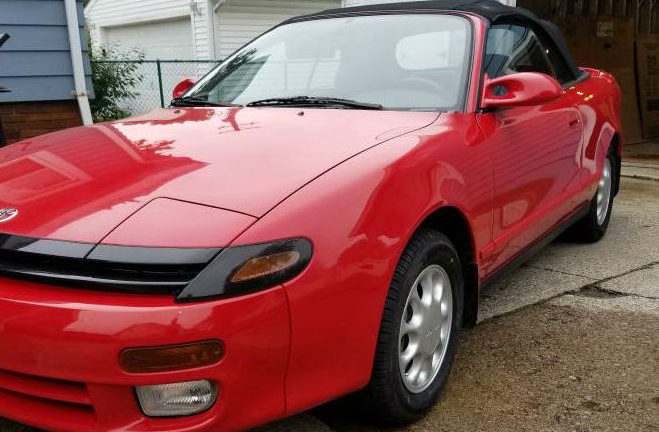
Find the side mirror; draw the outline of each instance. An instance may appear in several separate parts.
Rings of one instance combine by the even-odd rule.
[[[189,90],[196,84],[196,80],[190,78],[186,78],[180,82],[174,87],[172,95],[174,99],[181,97],[184,94]]]
[[[481,108],[511,107],[539,105],[557,98],[561,96],[562,91],[561,85],[553,78],[545,74],[532,72],[526,72],[513,74],[494,79],[490,79],[486,76],[483,96],[481,104]]]

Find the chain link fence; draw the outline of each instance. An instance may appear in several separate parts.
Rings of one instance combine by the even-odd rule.
[[[135,97],[121,102],[120,106],[134,114],[140,114],[161,107],[167,106],[171,100],[173,88],[182,80],[186,78],[200,78],[218,64],[219,60],[100,60],[93,63],[114,63],[133,64],[137,66],[136,75],[140,80],[135,89]]]

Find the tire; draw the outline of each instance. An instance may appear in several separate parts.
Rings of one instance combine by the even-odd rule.
[[[457,348],[462,318],[464,281],[458,253],[448,237],[435,230],[424,230],[415,235],[401,257],[391,282],[382,318],[372,376],[364,394],[375,422],[386,425],[401,425],[413,422],[421,418],[435,402],[445,385]],[[408,354],[414,351],[414,346],[418,346],[419,351],[433,352],[435,342],[437,347],[434,352],[439,360],[434,368],[424,353],[418,353],[420,361],[416,357],[407,363],[402,359],[400,353]],[[420,323],[426,323],[415,330],[410,331],[403,328],[403,319],[406,325],[415,326]],[[418,366],[425,366],[413,383],[412,378]],[[450,282],[450,289],[446,290],[446,281]],[[448,306],[448,292],[451,300]],[[426,317],[419,321],[418,317]]]
[[[617,155],[612,145],[609,149],[598,188],[596,193],[591,202],[588,214],[574,225],[570,231],[574,239],[588,243],[593,243],[602,239],[606,234],[611,218],[612,211],[619,174],[618,170]],[[604,204],[600,200],[605,198],[608,193],[608,201]],[[604,187],[607,181],[608,174],[608,187]],[[600,210],[598,212],[598,206],[600,206]],[[605,195],[600,197],[601,193]],[[603,215],[602,211],[606,211]]]

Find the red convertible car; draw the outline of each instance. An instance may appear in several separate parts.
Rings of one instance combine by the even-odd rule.
[[[620,91],[611,74],[575,66],[557,29],[528,12],[489,0],[444,1],[440,0],[331,10],[286,21],[236,52],[198,82],[185,81],[176,88],[172,106],[121,121],[71,129],[16,143],[0,150],[0,416],[46,429],[68,431],[120,430],[233,431],[262,424],[355,392],[381,422],[400,424],[417,420],[432,406],[446,382],[456,352],[460,328],[476,323],[479,290],[566,230],[589,243],[605,235],[618,188],[620,165]]]

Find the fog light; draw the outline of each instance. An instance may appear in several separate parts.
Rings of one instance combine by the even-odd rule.
[[[136,391],[141,408],[145,415],[153,417],[174,416],[183,416],[195,414],[205,411],[211,408],[217,399],[217,385],[209,381],[203,380],[187,382],[157,385],[137,386]]]

